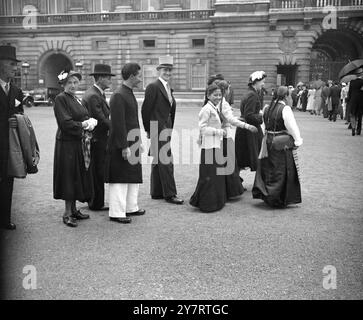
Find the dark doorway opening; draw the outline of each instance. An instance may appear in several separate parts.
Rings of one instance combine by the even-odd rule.
[[[282,85],[287,86],[291,85],[295,86],[296,82],[297,66],[298,65],[278,65],[277,68],[277,85]]]

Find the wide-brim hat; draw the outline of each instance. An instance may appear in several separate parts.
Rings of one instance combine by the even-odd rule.
[[[299,86],[303,86],[305,84],[303,82],[299,82],[297,85],[297,88]]]
[[[82,79],[82,77],[80,73],[73,70],[69,70],[71,71],[62,71],[58,76],[59,84],[63,84],[66,83],[69,78],[73,76],[77,77],[79,80],[80,82]]]
[[[90,74],[90,76],[101,75],[114,76],[116,75],[111,72],[111,66],[104,64],[96,64],[94,68],[94,72]]]
[[[157,70],[164,68],[173,68],[173,57],[169,55],[165,56],[159,57],[159,65],[157,66]]]
[[[2,45],[4,46],[0,46],[0,60],[11,60],[17,62],[22,62],[16,58],[16,48],[12,46],[6,45]]]

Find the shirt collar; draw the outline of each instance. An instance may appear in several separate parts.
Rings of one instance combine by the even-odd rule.
[[[8,82],[6,82],[0,78],[0,83],[3,88],[4,88],[7,83]],[[10,83],[9,84],[10,86]]]
[[[161,81],[164,86],[165,87],[166,87],[168,83],[163,79],[160,77],[159,78],[160,82]]]
[[[102,95],[104,94],[104,90],[103,90],[96,84],[94,84],[94,88],[95,87],[99,90]]]

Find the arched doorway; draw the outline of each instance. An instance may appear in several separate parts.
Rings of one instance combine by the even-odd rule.
[[[334,81],[339,80],[338,77],[339,72],[343,66],[351,60],[357,59],[363,56],[363,39],[356,33],[350,30],[329,30],[319,37],[312,48],[310,64],[310,81],[319,79],[326,80],[330,79]]]
[[[47,88],[61,89],[60,85],[58,84],[58,80],[57,76],[59,75],[62,70],[69,69],[73,69],[73,65],[72,61],[65,53],[53,51],[49,51],[43,56],[40,61],[40,70],[39,74],[44,83],[43,86]]]

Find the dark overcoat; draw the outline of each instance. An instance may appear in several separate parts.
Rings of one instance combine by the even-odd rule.
[[[256,171],[258,157],[261,146],[263,134],[261,127],[263,121],[260,113],[262,106],[261,96],[256,91],[253,87],[250,87],[247,94],[242,98],[240,107],[241,113],[241,117],[249,124],[255,126],[258,130],[257,134],[245,129],[237,128],[235,139],[235,150],[238,167],[241,169],[249,167],[252,171]]]
[[[105,99],[99,90],[95,86],[91,86],[85,93],[83,97],[82,101],[88,110],[89,116],[97,120],[98,122],[96,127],[92,133],[93,135],[93,141],[107,141],[109,131],[111,126],[111,122],[109,118],[110,114],[110,109]]]
[[[145,98],[142,107],[142,118],[145,131],[150,135],[150,148],[149,155],[155,156],[163,146],[171,141],[171,130],[169,138],[165,141],[159,141],[158,136],[164,129],[172,129],[174,125],[176,108],[176,102],[173,96],[172,105],[169,100],[168,95],[162,82],[158,78],[158,80],[148,85],[145,92]],[[158,132],[151,132],[151,121],[158,121]]]
[[[142,183],[142,172],[140,148],[141,140],[141,135],[138,114],[138,104],[131,88],[123,85],[119,89],[114,92],[110,100],[111,122],[111,130],[107,148],[105,178],[105,183],[123,183],[128,184],[133,183],[138,184]],[[131,158],[125,160],[122,156],[122,150],[128,147],[131,149]]]
[[[17,113],[23,113],[23,107],[22,103],[24,96],[22,90],[15,86],[11,83],[9,93],[7,96],[0,86],[0,178],[4,178],[8,177],[8,166],[9,144],[9,124],[8,119],[13,115]],[[20,104],[17,107],[15,104],[15,100],[19,101]]]
[[[362,91],[363,83],[363,79],[359,78],[358,79],[352,80],[349,85],[349,89],[347,99],[347,103],[349,104],[350,108],[350,113],[355,116],[363,113],[363,89]]]

